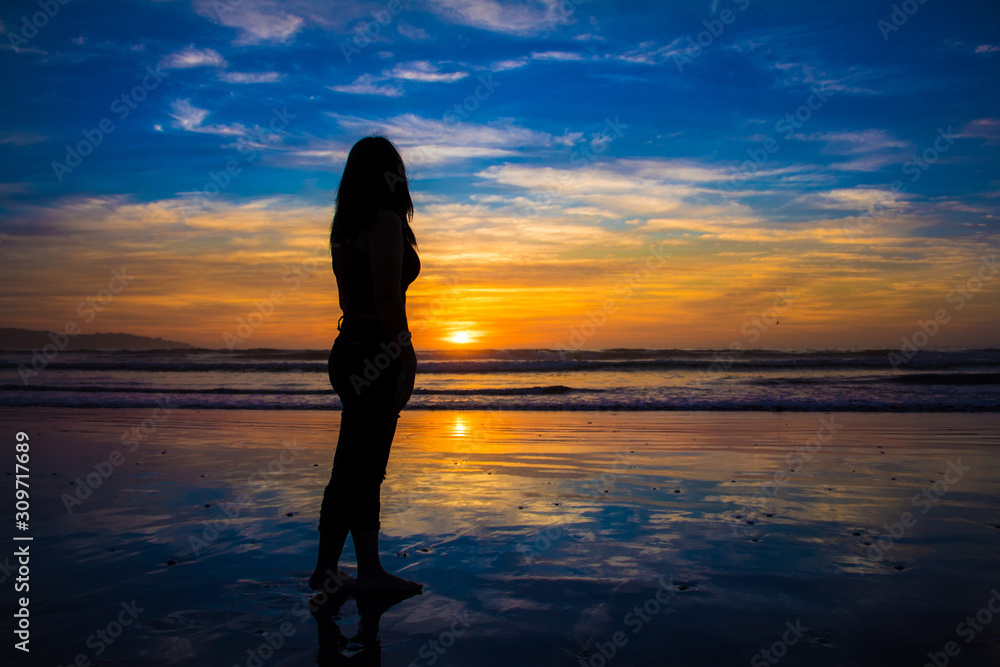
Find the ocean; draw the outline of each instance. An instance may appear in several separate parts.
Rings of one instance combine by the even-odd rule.
[[[1000,349],[963,350],[921,350],[903,364],[893,350],[730,350],[622,349],[568,352],[523,349],[519,350],[420,351],[416,388],[408,409],[528,410],[739,411],[996,411],[1000,405]],[[339,410],[340,404],[327,379],[328,350],[285,350],[263,349],[239,351],[186,349],[151,351],[61,351],[43,367],[37,357],[35,374],[22,372],[32,365],[32,351],[0,351],[0,405],[121,408],[168,407],[200,409],[303,410]]]

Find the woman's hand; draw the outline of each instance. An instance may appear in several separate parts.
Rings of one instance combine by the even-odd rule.
[[[393,411],[397,413],[403,409],[411,397],[414,387],[416,367],[416,357],[412,346],[409,345],[403,348],[403,369],[400,374],[393,400]]]

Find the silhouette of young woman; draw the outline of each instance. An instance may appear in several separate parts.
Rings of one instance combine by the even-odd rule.
[[[416,364],[405,311],[405,291],[421,269],[410,222],[414,213],[402,159],[393,144],[383,136],[372,136],[359,140],[350,151],[339,187],[330,238],[332,261],[343,315],[329,359],[329,378],[343,405],[338,441],[330,480],[325,490],[319,520],[320,543],[317,564],[308,584],[314,589],[356,588],[358,592],[383,591],[418,592],[422,585],[388,573],[381,564],[378,549],[380,491],[399,414],[412,394]],[[358,566],[356,580],[339,570],[339,559],[349,531],[353,538]]]

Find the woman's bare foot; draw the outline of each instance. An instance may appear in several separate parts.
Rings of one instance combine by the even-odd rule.
[[[327,592],[342,591],[351,591],[356,589],[358,583],[356,579],[342,570],[338,568],[335,574],[331,568],[324,571],[316,570],[309,579],[308,584],[312,590],[326,590]]]
[[[394,592],[413,593],[422,592],[422,584],[399,577],[383,570],[379,573],[373,575],[363,576],[359,576],[356,582],[356,591],[360,593]]]

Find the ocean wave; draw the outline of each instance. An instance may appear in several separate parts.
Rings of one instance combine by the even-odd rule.
[[[536,411],[572,411],[671,412],[684,411],[819,412],[997,412],[996,401],[969,399],[956,399],[901,401],[867,399],[847,400],[789,399],[739,399],[696,401],[672,401],[668,400],[636,401],[609,400],[583,403],[576,401],[506,401],[476,399],[468,401],[424,402],[414,397],[406,410],[449,410],[464,411],[487,410]],[[168,392],[161,392],[155,400],[152,395],[127,397],[118,395],[112,399],[90,400],[78,394],[43,400],[32,400],[39,395],[4,396],[0,407],[57,407],[62,408],[153,409],[159,407],[204,410],[224,409],[243,410],[275,410],[338,411],[341,406],[334,396],[321,402],[296,400],[268,400],[267,396],[245,401],[218,401],[192,400],[191,395],[183,395],[179,398]]]
[[[756,350],[742,353],[706,350],[607,350],[564,353],[551,350],[422,351],[416,388],[410,408],[418,409],[607,410],[672,411],[680,410],[813,411],[1000,411],[1000,350],[922,351],[911,359],[908,366],[893,370],[883,350],[799,351],[787,352]],[[339,409],[340,404],[326,377],[328,351],[247,350],[231,353],[203,350],[145,352],[63,352],[25,386],[15,369],[25,355],[0,352],[0,406],[114,407],[155,407],[161,400],[192,409]]]
[[[128,387],[91,385],[77,386],[55,385],[23,385],[5,384],[0,386],[0,391],[54,392],[126,394],[130,393],[141,394],[177,394],[181,395],[194,394],[217,395],[246,395],[250,396],[266,394],[281,395],[325,395],[334,393],[332,389],[320,390],[303,389],[259,388],[175,388],[153,387]]]
[[[590,371],[634,372],[645,371],[701,372],[707,374],[730,373],[749,373],[772,370],[857,370],[892,371],[887,350],[873,350],[858,352],[825,351],[821,352],[733,351],[621,350],[585,351],[566,353],[549,350],[493,351],[462,354],[438,351],[422,352],[418,355],[420,372],[440,374],[547,373]],[[213,351],[185,351],[141,353],[94,353],[66,352],[49,363],[45,370],[82,371],[127,371],[145,373],[231,372],[236,373],[327,373],[328,351],[264,351],[229,353]],[[1000,370],[1000,350],[978,350],[974,351],[923,351],[901,366],[900,372],[923,371]],[[0,353],[0,369],[16,369],[20,366],[30,366],[31,355]]]
[[[559,395],[578,393],[604,393],[608,390],[593,388],[577,388],[560,385],[552,385],[550,386],[520,387],[497,387],[454,389],[430,389],[416,388],[413,394],[435,395],[474,396],[478,395],[487,396],[536,396]]]
[[[860,375],[852,377],[839,376],[834,379],[828,376],[798,377],[786,377],[782,376],[744,379],[741,383],[754,385],[776,387],[785,385],[790,386],[804,386],[827,385],[834,381],[839,385],[862,385],[873,386],[881,384],[960,386],[973,386],[1000,385],[1000,373],[980,372],[958,373],[909,371],[896,374],[874,375]]]
[[[15,392],[19,391],[36,392],[95,393],[120,394],[149,394],[192,395],[190,394],[252,396],[256,395],[299,396],[318,395],[331,395],[335,393],[332,389],[315,390],[311,389],[253,388],[188,388],[132,387],[88,385],[78,386],[54,385],[25,385],[5,384],[0,386],[0,391]],[[575,388],[561,385],[518,387],[491,387],[456,389],[436,389],[414,388],[414,394],[468,396],[533,396],[556,395],[576,393],[601,393],[607,390],[591,388]]]

